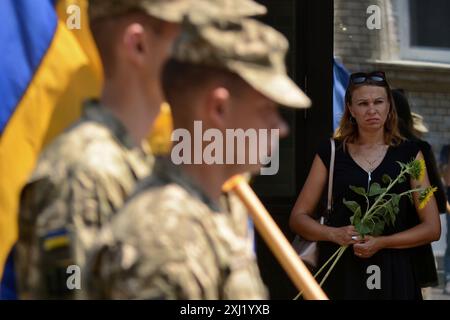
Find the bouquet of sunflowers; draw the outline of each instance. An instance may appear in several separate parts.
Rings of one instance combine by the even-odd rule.
[[[408,176],[418,181],[422,181],[425,175],[426,169],[424,160],[413,160],[408,163],[397,162],[401,168],[400,174],[394,180],[389,176],[385,174],[382,179],[384,187],[377,183],[370,184],[368,190],[361,187],[350,186],[350,189],[357,194],[363,196],[366,201],[366,206],[364,214],[360,205],[354,201],[343,200],[344,205],[352,211],[353,215],[350,219],[351,223],[363,238],[367,235],[378,236],[382,234],[386,225],[394,226],[399,209],[399,205],[400,199],[404,196],[408,196],[412,203],[414,191],[419,193],[419,209],[424,208],[437,188],[432,186],[424,188],[421,187],[409,190],[399,194],[389,192],[395,184],[404,182]],[[320,283],[321,287],[341,257],[349,246],[344,244],[338,248],[317,272],[314,276],[315,278],[321,274],[331,262],[331,265]],[[375,197],[374,201],[371,206],[369,199]],[[303,294],[300,292],[294,299],[298,298]]]

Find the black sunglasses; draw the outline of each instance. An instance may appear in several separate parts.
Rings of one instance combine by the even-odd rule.
[[[385,73],[381,71],[376,71],[368,73],[360,72],[351,74],[350,79],[350,81],[354,84],[361,84],[366,82],[369,80],[374,81],[372,82],[383,84],[387,84]]]

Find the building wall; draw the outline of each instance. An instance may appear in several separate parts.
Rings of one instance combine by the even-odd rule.
[[[441,148],[444,144],[450,144],[450,64],[420,62],[403,60],[400,53],[399,34],[399,21],[397,9],[392,0],[334,0],[335,18],[334,25],[335,31],[334,48],[335,56],[342,61],[344,65],[350,72],[376,70],[384,70],[393,88],[402,88],[406,91],[412,110],[422,115],[430,132],[423,137],[432,144],[434,152],[438,155]],[[369,15],[365,12],[370,5],[378,5],[381,10],[381,29],[369,30],[365,24]]]

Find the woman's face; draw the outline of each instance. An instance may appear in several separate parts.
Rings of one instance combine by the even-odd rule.
[[[365,85],[354,90],[352,96],[352,102],[349,106],[350,113],[354,117],[359,128],[365,130],[372,131],[384,128],[384,124],[389,114],[390,105],[385,87]]]

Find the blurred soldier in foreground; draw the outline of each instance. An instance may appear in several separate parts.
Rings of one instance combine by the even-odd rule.
[[[221,185],[233,175],[248,171],[254,172],[260,169],[260,164],[183,164],[176,166],[172,163],[174,151],[171,159],[158,159],[155,164],[153,175],[140,182],[137,190],[123,208],[103,230],[89,263],[87,283],[91,298],[136,299],[261,299],[268,298],[250,245],[240,231],[247,223],[247,216],[238,216],[220,206]],[[280,137],[287,136],[288,128],[278,113],[277,104],[298,108],[309,107],[310,101],[286,74],[284,60],[288,45],[286,39],[272,28],[250,19],[234,23],[207,23],[195,26],[187,20],[181,36],[175,45],[173,56],[163,69],[163,89],[172,108],[175,132],[183,132],[195,136],[194,121],[201,121],[204,130],[212,129],[225,135],[226,129],[278,129]],[[184,149],[184,156],[196,153],[201,156],[204,150],[190,152]]]
[[[100,101],[91,101],[86,104],[81,119],[49,145],[40,157],[32,175],[22,192],[19,219],[19,239],[17,247],[17,266],[18,288],[21,298],[83,298],[82,290],[70,291],[66,282],[69,270],[83,272],[86,253],[95,241],[97,231],[122,205],[135,186],[136,182],[151,172],[153,159],[148,146],[144,142],[164,100],[159,80],[162,67],[168,56],[174,39],[179,34],[181,18],[189,11],[200,10],[205,16],[224,15],[217,6],[235,2],[230,0],[199,1],[178,0],[90,0],[89,12],[91,29],[103,63],[105,83]],[[230,15],[250,15],[264,13],[266,8],[251,1],[245,0],[239,12],[225,10]],[[67,269],[71,265],[76,265],[79,269]]]

